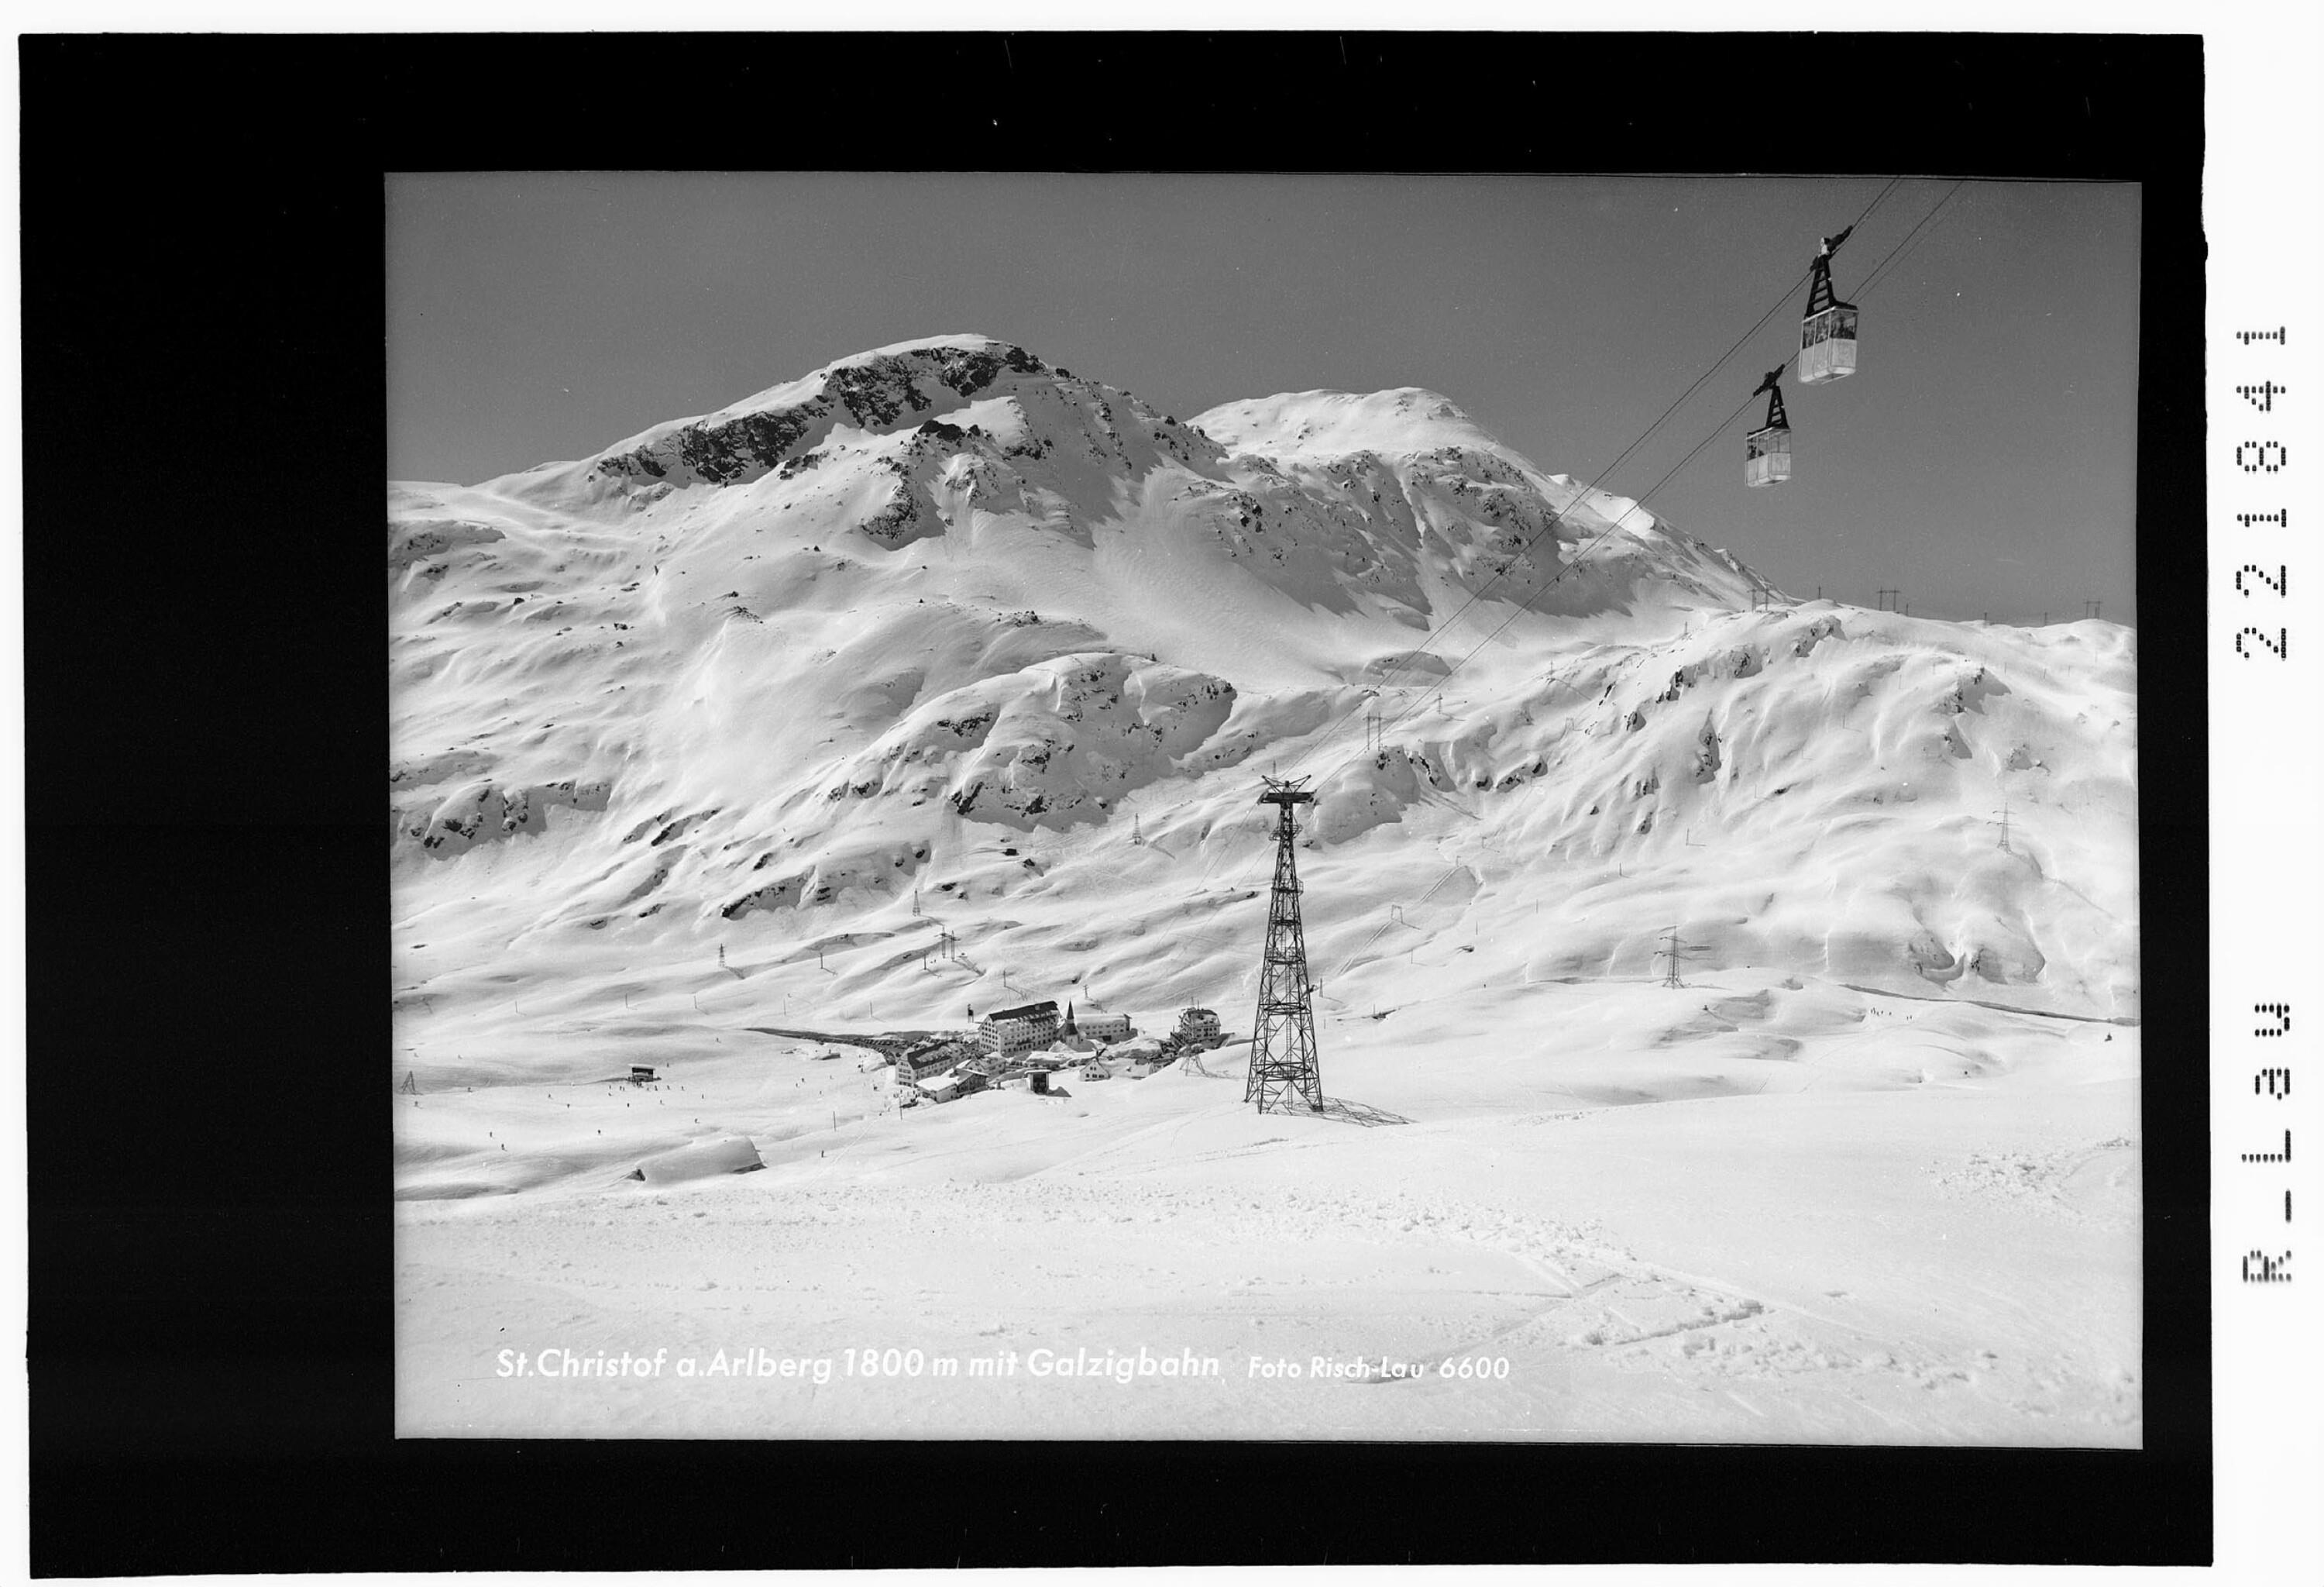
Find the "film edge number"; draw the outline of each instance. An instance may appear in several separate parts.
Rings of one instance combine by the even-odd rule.
[[[2288,467],[2288,448],[2281,440],[2242,439],[2234,447],[2235,464],[2242,472],[2276,474]],[[2281,625],[2273,640],[2260,627],[2246,625],[2236,633],[2233,645],[2239,659],[2251,660],[2258,653],[2246,642],[2252,641],[2280,660],[2288,660],[2288,627]],[[2280,565],[2273,578],[2257,563],[2245,563],[2234,576],[2236,591],[2248,599],[2254,593],[2245,583],[2246,575],[2255,576],[2280,597],[2288,595],[2288,566]],[[2236,392],[2262,412],[2273,413],[2275,397],[2289,394],[2289,388],[2267,378],[2259,383],[2236,385]],[[2281,347],[2289,344],[2286,327],[2271,330],[2236,332],[2236,340],[2245,346],[2271,342]],[[2256,523],[2271,523],[2288,528],[2288,508],[2273,513],[2239,512],[2237,521],[2247,529]]]

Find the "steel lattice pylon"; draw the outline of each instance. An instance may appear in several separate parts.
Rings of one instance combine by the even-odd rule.
[[[1277,846],[1246,1095],[1262,1112],[1321,1112],[1323,1104],[1295,859],[1296,807],[1314,799],[1302,778],[1285,781],[1268,778],[1259,801],[1278,808]]]

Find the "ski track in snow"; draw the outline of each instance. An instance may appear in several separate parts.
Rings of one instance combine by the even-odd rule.
[[[1394,1056],[1351,1047],[1347,1022],[1325,1029],[1326,1073],[1417,1120],[1384,1130],[1247,1113],[1238,1084],[1167,1069],[1146,1081],[1064,1082],[1071,1094],[1045,1103],[1012,1089],[866,1121],[875,1079],[853,1060],[818,1061],[821,1046],[755,1038],[746,1053],[680,1061],[663,1087],[545,1088],[593,1121],[683,1108],[684,1128],[758,1140],[768,1170],[655,1187],[619,1179],[625,1157],[519,1194],[400,1204],[407,1430],[952,1435],[1510,1436],[2135,1443],[2135,1065],[2116,1059],[2117,1082],[2063,1084],[2062,1039],[2018,1016],[2012,1072],[1923,1095],[1855,1089],[1818,1099],[1736,1095],[1432,1121],[1425,1083],[1383,1091]],[[1205,1351],[1240,1371],[1251,1358],[1508,1359],[1501,1384],[1365,1379],[1155,1386],[857,1383],[787,1397],[766,1386],[507,1383],[488,1371],[504,1339],[527,1348],[712,1350],[723,1341],[814,1354],[889,1345],[960,1356],[1039,1343]],[[401,1140],[423,1123],[466,1140],[536,1111],[499,1087],[399,1098]],[[1667,988],[1554,989],[1560,1000],[1636,1023]],[[1797,1224],[1780,1240],[1736,1241],[1770,1216]],[[474,1170],[438,1159],[406,1179]],[[1349,1407],[1355,1388],[1382,1397],[1379,1407]],[[1238,1048],[1205,1057],[1232,1071]]]

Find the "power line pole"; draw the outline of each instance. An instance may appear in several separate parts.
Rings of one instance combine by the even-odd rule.
[[[1281,781],[1269,776],[1259,802],[1275,805],[1278,811],[1277,857],[1271,891],[1246,1100],[1256,1103],[1259,1112],[1322,1112],[1323,1104],[1296,865],[1296,806],[1314,801],[1314,794],[1303,787],[1305,777]]]
[[[2000,832],[1997,846],[2002,853],[2013,853],[2009,840],[2009,827],[2010,807],[2005,788],[2003,806],[1999,817]]]
[[[1669,942],[1668,947],[1657,954],[1657,957],[1668,957],[1668,968],[1663,984],[1667,988],[1682,988],[1683,984],[1680,975],[1680,956],[1682,950],[1677,927],[1674,924],[1665,934]]]
[[[2099,617],[2102,602],[2096,600],[2085,600],[2086,618],[2096,619]]]

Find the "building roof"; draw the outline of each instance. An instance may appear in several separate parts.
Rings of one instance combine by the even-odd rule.
[[[902,1056],[902,1063],[915,1073],[953,1064],[982,1050],[979,1043],[954,1038],[949,1038],[908,1050]]]
[[[1013,1019],[1038,1020],[1045,1016],[1055,1017],[1059,1007],[1054,999],[996,1011],[988,1017],[995,1020]]]

